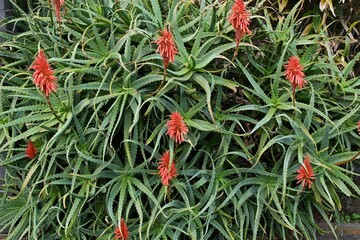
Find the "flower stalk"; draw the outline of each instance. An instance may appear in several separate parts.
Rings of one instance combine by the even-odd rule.
[[[65,123],[57,114],[54,109],[51,103],[50,98],[49,96],[46,96],[47,102],[49,106],[52,113],[59,122],[63,124]]]

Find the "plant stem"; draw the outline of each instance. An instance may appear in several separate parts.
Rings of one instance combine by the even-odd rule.
[[[167,73],[167,68],[164,68],[163,79],[160,84],[158,88],[156,89],[158,90],[156,90],[152,93],[149,95],[151,96],[155,95],[162,87],[163,86],[166,79]]]
[[[298,193],[294,196],[298,196],[304,192],[305,190],[303,187],[302,190]]]
[[[49,106],[51,111],[57,120],[63,124],[66,123],[61,119],[60,118],[56,113],[54,110],[54,109],[50,101],[50,100],[49,96],[46,96],[47,102]]]
[[[293,86],[292,89],[292,94],[293,98],[292,101],[294,108],[295,106],[295,100],[296,102],[295,98],[296,92],[295,94],[296,87]]]
[[[237,44],[236,47],[236,49],[232,58],[231,61],[232,63],[234,61],[238,54],[239,48],[239,44]]]
[[[160,85],[156,91],[156,92],[160,90],[164,83],[166,79],[167,75],[167,68],[164,68],[163,79]]]

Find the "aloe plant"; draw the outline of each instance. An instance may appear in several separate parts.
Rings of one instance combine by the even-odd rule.
[[[66,1],[61,10],[61,21],[57,22],[51,1],[27,1],[27,13],[13,1],[15,17],[2,23],[16,25],[18,33],[0,33],[5,40],[1,45],[0,126],[0,165],[6,168],[0,207],[0,232],[8,229],[8,239],[113,239],[115,229],[125,222],[131,239],[255,239],[263,237],[289,239],[316,239],[317,232],[322,232],[316,219],[323,218],[336,236],[330,215],[337,217],[341,207],[340,194],[360,196],[360,189],[351,178],[351,166],[357,159],[360,143],[356,123],[359,119],[359,78],[354,70],[360,54],[344,57],[342,64],[337,61],[328,26],[321,25],[315,34],[303,34],[309,16],[303,15],[302,0],[274,19],[278,11],[261,0],[248,2],[247,7],[251,13],[251,34],[244,36],[237,47],[228,17],[232,1],[162,1],[156,0],[136,1],[87,0],[83,1]],[[31,66],[40,48],[44,51],[57,79],[58,89],[48,97],[53,107],[53,112],[45,96],[33,82]],[[307,84],[296,92],[296,101],[292,102],[292,85],[284,76],[284,65],[291,56],[299,56]],[[167,26],[171,29],[179,52],[164,70],[163,58],[157,51],[156,41]],[[181,144],[168,137],[167,122],[174,111],[180,114],[189,130]],[[162,184],[158,168],[159,160],[167,149],[176,163],[177,176],[172,178],[168,187]],[[309,156],[315,176],[311,188],[302,188],[295,178],[305,156]],[[36,147],[38,152],[34,159],[27,158],[25,150],[30,139]]]

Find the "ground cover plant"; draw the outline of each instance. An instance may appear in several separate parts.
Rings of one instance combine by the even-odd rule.
[[[339,7],[347,2],[321,1],[315,4],[304,1],[182,1],[62,0],[13,2],[14,16],[2,23],[14,26],[16,33],[2,32],[0,77],[0,165],[7,169],[3,180],[0,207],[0,232],[7,231],[9,239],[151,239],[316,239],[316,233],[324,231],[317,225],[321,221],[327,223],[334,234],[333,222],[339,220],[342,206],[339,195],[360,196],[360,188],[352,181],[352,163],[358,159],[360,151],[359,75],[355,67],[360,56],[356,51],[356,23],[342,22],[344,14]],[[343,31],[334,30],[333,26],[342,23]]]

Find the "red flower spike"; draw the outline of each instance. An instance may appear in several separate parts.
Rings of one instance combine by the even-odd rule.
[[[310,161],[310,157],[307,155],[304,160],[303,163],[303,164],[297,171],[298,175],[296,177],[297,181],[298,180],[297,184],[299,184],[301,181],[303,190],[306,186],[307,183],[309,189],[310,187],[311,189],[312,180],[315,180],[315,176]]]
[[[33,142],[31,141],[29,141],[25,152],[27,157],[30,159],[32,159],[36,157],[37,151],[37,150]]]
[[[171,167],[169,167],[170,163],[170,154],[169,150],[167,150],[160,159],[158,168],[161,179],[163,185],[168,186],[171,179],[177,176],[176,166],[175,163],[174,158],[171,165]]]
[[[175,142],[179,144],[183,142],[184,140],[184,135],[189,131],[184,121],[183,122],[183,117],[177,112],[173,112],[170,117],[170,121],[169,119],[167,123],[168,129],[167,134],[172,138],[176,141]]]
[[[166,70],[169,63],[170,62],[174,62],[174,60],[175,56],[178,52],[174,38],[171,32],[165,28],[162,32],[162,30],[159,31],[162,36],[161,36],[154,42],[157,44],[158,48],[157,47],[157,52],[159,52],[163,59],[164,63],[164,67]]]
[[[305,75],[303,72],[303,67],[300,63],[299,57],[293,56],[291,57],[290,57],[286,65],[285,64],[285,69],[286,69],[284,73],[285,74],[285,78],[290,81],[291,85],[292,83],[293,93],[294,93],[297,87],[301,89],[306,83],[306,80],[304,80]]]
[[[360,121],[357,122],[358,129],[358,133],[360,136]]]
[[[56,90],[57,86],[55,82],[57,79],[54,75],[54,70],[52,70],[45,55],[44,50],[40,50],[40,51],[36,58],[35,59],[31,68],[35,70],[35,71],[32,76],[33,78],[33,83],[40,88],[42,92],[44,92],[47,97],[49,96],[51,92],[56,92]]]
[[[233,27],[235,31],[236,35],[236,44],[239,45],[241,38],[246,34],[251,34],[251,32],[249,28],[250,22],[250,18],[251,14],[250,13],[246,8],[245,3],[241,0],[236,0],[231,9],[230,13],[229,20]]]
[[[61,9],[62,5],[64,5],[65,0],[53,0],[54,10],[55,8],[55,14],[58,22],[60,23],[61,21]]]
[[[120,222],[120,226],[116,228],[114,232],[115,236],[115,239],[118,239],[125,240],[129,238],[129,233],[128,228],[123,218],[122,218]]]

